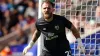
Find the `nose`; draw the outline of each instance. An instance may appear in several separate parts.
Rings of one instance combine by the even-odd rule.
[[[48,8],[46,8],[46,11],[48,11]]]

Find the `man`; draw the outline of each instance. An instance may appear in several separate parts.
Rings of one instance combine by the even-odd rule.
[[[53,14],[54,8],[54,4],[52,2],[48,1],[44,1],[41,6],[42,6],[42,9],[43,17],[36,22],[36,29],[34,33],[31,41],[28,45],[27,48],[26,46],[24,50],[23,51],[24,56],[27,52],[33,45],[36,41],[42,32],[44,40],[44,42],[42,52],[40,56],[69,56],[67,55],[71,56],[71,50],[69,44],[69,42],[66,38],[65,28],[67,28],[71,30],[74,35],[78,40],[78,44],[79,44],[82,51],[83,52],[85,52],[84,47],[83,47],[79,33],[76,29],[72,24],[72,23],[65,18],[65,17]]]

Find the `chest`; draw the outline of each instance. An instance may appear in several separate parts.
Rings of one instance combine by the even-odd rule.
[[[62,21],[58,20],[59,21],[46,22],[42,22],[41,24],[41,21],[38,25],[39,30],[42,32],[42,31],[45,32],[50,32],[59,33],[65,31],[65,28]]]

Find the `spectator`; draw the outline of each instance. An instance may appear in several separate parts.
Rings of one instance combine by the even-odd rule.
[[[24,14],[27,7],[28,7],[27,3],[29,2],[25,1],[21,1],[20,3],[16,5],[16,9],[17,9],[19,13]]]
[[[0,30],[1,34],[1,36],[9,34],[8,33],[7,28],[5,26],[5,17],[3,12],[1,12],[1,14],[0,19],[1,17],[0,22],[0,27],[1,25],[0,29],[2,30]]]
[[[35,7],[35,3],[32,2],[34,1],[28,1],[28,6],[25,12],[25,17],[31,16],[34,17],[36,16]]]
[[[10,20],[11,20],[10,15],[10,11],[8,10],[4,12],[4,26],[7,30],[8,29]]]
[[[10,21],[8,27],[9,25],[8,29],[10,33],[11,32],[15,30],[14,29],[16,25],[18,22],[18,18],[17,17],[18,13],[15,9],[10,15]]]
[[[0,5],[1,7],[1,11],[4,12],[7,10],[8,10],[7,3],[6,5],[6,0],[2,0]]]
[[[9,11],[12,12],[14,11],[14,7],[13,0],[7,0],[7,6]]]
[[[85,27],[87,23],[86,21],[85,14],[86,13],[80,13],[79,11],[75,14],[77,15],[72,16],[70,20],[81,33],[82,35],[85,31]]]
[[[72,6],[72,1],[70,0],[65,1],[67,0],[63,1],[64,2],[68,3],[66,4],[68,5],[64,5],[68,8]]]
[[[78,15],[79,27],[79,31],[80,29],[81,34],[84,34],[86,23],[86,16],[85,18],[86,14],[84,13],[82,13]]]
[[[19,14],[18,17],[18,22],[19,20],[18,24],[21,29],[23,29],[27,24],[27,22],[24,17],[23,14]]]

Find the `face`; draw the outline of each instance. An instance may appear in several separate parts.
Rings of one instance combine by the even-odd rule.
[[[47,3],[43,3],[42,6],[42,12],[45,19],[48,19],[52,16],[54,9],[51,4]]]

